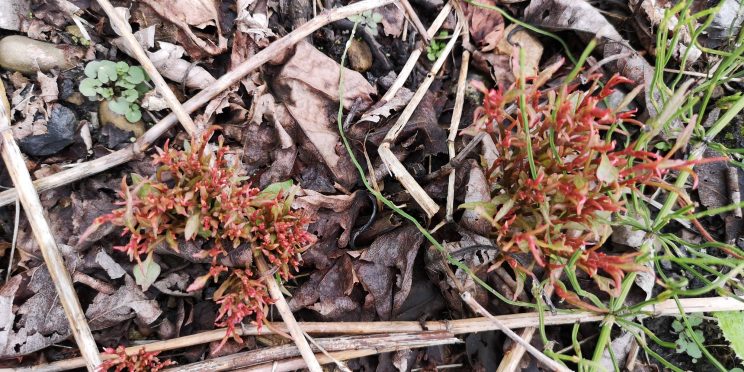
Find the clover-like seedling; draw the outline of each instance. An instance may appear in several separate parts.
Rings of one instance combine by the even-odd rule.
[[[431,40],[431,43],[427,47],[427,58],[432,62],[437,60],[441,55],[446,45],[445,41],[438,41],[442,39],[446,39],[450,36],[447,31],[441,31],[438,36]]]
[[[103,60],[89,62],[86,66],[84,72],[87,77],[81,81],[79,89],[82,94],[95,101],[105,100],[109,101],[109,107],[113,112],[125,116],[128,121],[133,122],[139,121],[142,116],[138,102],[140,97],[150,89],[145,82],[149,79],[141,66],[130,66],[125,62],[121,61],[117,62]]]
[[[348,17],[349,20],[353,22],[358,23],[365,28],[368,33],[373,36],[378,36],[378,29],[377,24],[381,22],[383,18],[382,14],[369,10],[359,14]]]

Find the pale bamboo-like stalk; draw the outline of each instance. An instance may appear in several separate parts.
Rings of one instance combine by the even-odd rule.
[[[402,68],[392,85],[379,101],[381,102],[388,102],[394,98],[396,94],[404,85],[414,68],[425,47],[423,45],[412,51],[408,59]],[[440,28],[451,12],[452,6],[450,2],[447,2],[444,6],[427,31],[426,34],[429,38],[432,38]]]
[[[498,367],[496,372],[513,372],[519,370],[519,365],[526,351],[526,350],[520,343],[513,343],[505,353]],[[520,337],[529,343],[537,330],[537,327],[527,327],[522,330]],[[545,291],[545,296],[548,297],[552,296],[554,286],[549,286]]]
[[[449,160],[451,164],[457,154],[455,144],[458,129],[461,121],[464,104],[464,98],[470,59],[470,53],[466,48],[463,51],[458,79],[454,106],[447,140]],[[448,178],[448,182],[445,219],[449,222],[454,222],[453,216],[454,210],[454,190],[456,178],[456,170],[454,167],[450,172]],[[463,25],[463,44],[470,44],[469,24],[460,3],[456,3],[455,6],[456,13],[458,18]]]
[[[3,83],[0,80],[0,130],[2,134],[2,157],[9,174],[16,188],[19,192],[19,199],[42,255],[55,287],[59,300],[63,307],[71,331],[83,357],[88,370],[93,371],[101,362],[96,343],[92,335],[63,259],[44,214],[42,205],[34,187],[23,157],[13,135],[10,124],[10,108]]]
[[[269,272],[269,267],[263,256],[259,255],[255,257],[255,262],[258,269],[264,276],[264,280],[268,287],[271,298],[275,301],[274,305],[279,313],[303,359],[305,363],[305,368],[307,368],[312,372],[322,372],[322,369],[303,332],[296,320],[273,275],[264,275]]]
[[[451,162],[455,158],[456,154],[455,142],[463,111],[465,90],[467,82],[467,76],[470,58],[470,51],[464,50],[462,54],[462,58],[460,71],[453,110],[449,131],[448,145],[449,158]],[[448,179],[448,188],[446,204],[446,220],[452,223],[454,210],[454,192],[456,173],[456,169],[451,169]],[[465,30],[466,34],[469,31]]]
[[[419,321],[380,321],[376,322],[298,322],[301,329],[307,333],[317,335],[328,334],[351,335],[418,332],[425,331]],[[126,348],[127,354],[136,354],[142,347],[147,351],[162,351],[173,350],[220,340],[225,336],[226,328],[220,328],[174,339],[133,346]],[[447,331],[456,335],[499,330],[492,320],[484,317],[443,321],[427,321],[424,325],[428,331]],[[680,306],[686,314],[719,311],[744,311],[744,303],[732,297],[711,297],[709,298],[690,298],[680,299]],[[605,315],[584,311],[574,311],[565,313],[544,313],[544,322],[546,326],[580,323],[599,322],[605,319]],[[540,326],[539,314],[535,312],[523,313],[494,316],[505,328],[516,329]],[[82,358],[69,359],[31,367],[18,369],[17,372],[28,372],[32,371],[49,372],[78,368],[86,364]],[[681,314],[674,300],[667,300],[657,304],[645,306],[641,311],[649,316],[672,316]],[[249,336],[274,334],[274,330],[264,327],[259,331],[256,326],[247,325],[235,330],[242,336]],[[272,327],[282,332],[287,332],[286,326],[277,324]]]
[[[332,353],[353,350],[404,349],[456,343],[463,342],[451,333],[442,331],[426,332],[418,332],[391,334],[325,338],[316,340],[317,344],[332,355]],[[237,353],[173,368],[172,370],[182,372],[217,371],[222,371],[259,365],[276,361],[282,362],[287,359],[300,356],[297,346],[289,345],[280,345],[282,346],[271,347]],[[318,352],[317,357],[322,364],[335,363],[326,355]],[[319,347],[314,345],[313,350],[319,352]],[[302,358],[297,358],[297,362],[303,363]],[[298,368],[304,368],[303,364]]]
[[[428,44],[433,36],[429,36],[426,28],[423,24],[415,11],[411,5],[408,0],[398,0],[403,7],[405,11],[408,15],[417,31],[421,36],[427,44]]]
[[[566,372],[571,372],[571,370],[547,356],[528,342],[523,339],[513,331],[505,326],[501,321],[494,316],[475,300],[469,292],[463,292],[461,297],[465,303],[469,305],[474,312],[483,315],[487,318],[501,331],[514,341],[523,347],[536,359],[545,366],[549,368],[553,371]]]
[[[96,0],[108,17],[111,24],[123,38],[126,45],[151,79],[156,89],[162,96],[168,106],[181,124],[192,137],[198,132],[195,124],[191,118],[167,84],[132,33],[131,27],[119,14],[108,0]]]
[[[324,12],[268,46],[218,79],[213,84],[182,104],[185,111],[191,113],[208,103],[213,98],[229,87],[238,82],[248,74],[274,58],[287,49],[322,27],[334,22],[365,11],[374,9],[394,2],[394,0],[364,0],[343,7]],[[34,185],[39,192],[62,186],[104,171],[125,163],[135,158],[174,125],[177,121],[175,114],[171,113],[157,123],[147,131],[132,145],[102,157],[73,167],[35,181]],[[0,193],[0,207],[14,202],[17,197],[15,188]]]
[[[436,60],[427,76],[422,82],[409,103],[401,113],[398,119],[385,136],[382,143],[378,149],[378,153],[382,161],[430,218],[438,212],[439,206],[423,189],[410,174],[395,156],[390,148],[398,136],[410,119],[413,113],[424,96],[455,45],[463,26],[459,21],[454,34],[445,47],[437,60]]]

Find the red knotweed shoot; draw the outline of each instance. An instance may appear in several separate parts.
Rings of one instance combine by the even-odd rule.
[[[592,308],[573,293],[558,285],[559,273],[578,251],[576,266],[593,278],[601,289],[614,296],[618,295],[622,278],[628,272],[645,270],[644,266],[636,262],[637,254],[610,255],[598,251],[611,233],[610,223],[612,214],[623,210],[623,196],[631,190],[638,190],[642,185],[663,186],[662,176],[671,169],[691,167],[691,163],[675,160],[652,152],[634,149],[634,143],[621,150],[606,132],[619,122],[640,125],[633,117],[633,112],[604,107],[602,101],[611,94],[615,85],[631,83],[628,79],[615,75],[601,88],[599,75],[591,76],[589,89],[579,91],[576,86],[563,85],[553,89],[542,89],[541,84],[557,69],[556,65],[524,87],[514,84],[508,89],[486,89],[481,84],[478,88],[485,94],[483,106],[477,109],[473,128],[489,133],[496,143],[497,159],[486,168],[493,198],[488,202],[466,203],[462,207],[476,210],[491,222],[493,238],[504,253],[504,260],[519,270],[530,273],[530,268],[519,264],[514,258],[513,253],[522,252],[531,254],[535,264],[546,268],[561,297],[578,306]],[[518,103],[521,94],[525,97],[523,106]],[[529,159],[534,159],[534,178]],[[512,104],[518,108],[513,112],[507,109]]]
[[[127,355],[125,347],[120,345],[116,349],[110,348],[104,348],[104,354],[116,356],[113,358],[104,360],[97,368],[97,372],[105,372],[113,370],[115,372],[127,371],[132,372],[156,372],[161,370],[176,363],[168,359],[161,362],[157,357],[160,351],[146,352],[144,348],[140,349],[137,354]]]
[[[266,289],[252,269],[232,268],[221,265],[221,259],[240,247],[249,246],[253,255],[262,255],[275,267],[283,279],[291,278],[291,272],[299,267],[301,253],[314,243],[315,237],[305,230],[310,221],[306,216],[290,208],[294,193],[291,182],[273,184],[262,190],[250,186],[238,172],[237,163],[228,160],[228,150],[220,136],[215,147],[207,142],[216,129],[212,128],[201,137],[185,143],[183,151],[172,148],[168,144],[153,158],[158,171],[148,179],[133,173],[131,186],[124,177],[121,184],[119,208],[98,219],[81,240],[99,225],[108,222],[123,227],[122,236],[128,237],[127,243],[113,248],[128,253],[130,259],[142,262],[142,256],[151,254],[157,246],[165,246],[179,252],[179,242],[198,239],[204,241],[204,249],[195,256],[211,259],[211,269],[188,286],[190,291],[200,290],[211,280],[219,282],[222,275],[227,272],[227,278],[214,296],[220,307],[217,325],[228,327],[228,334],[241,341],[234,328],[250,315],[260,327],[267,304],[272,302]],[[250,260],[241,264],[248,267],[252,264]]]

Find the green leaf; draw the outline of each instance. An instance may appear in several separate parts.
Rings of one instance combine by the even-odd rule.
[[[139,94],[136,90],[132,89],[128,89],[122,92],[122,98],[127,101],[131,103],[135,102],[139,98]]]
[[[606,155],[602,153],[600,164],[597,169],[597,178],[601,181],[608,184],[616,181],[619,175],[618,169],[614,166]]]
[[[367,32],[372,36],[377,36],[378,34],[378,28],[376,23],[370,23],[366,25]]]
[[[115,99],[117,100],[111,101],[109,103],[109,109],[114,112],[121,115],[125,115],[126,113],[130,111],[130,103],[125,100],[126,99],[120,98]]]
[[[695,327],[700,325],[702,322],[702,318],[695,316],[688,316],[687,319],[688,322],[691,327]]]
[[[118,62],[117,62],[115,66],[116,66],[117,73],[121,75],[122,74],[126,73],[130,68],[130,67],[126,62],[120,61]]]
[[[161,271],[161,267],[155,262],[152,257],[152,253],[150,253],[145,261],[144,261],[139,264],[134,266],[133,271],[134,278],[136,283],[141,286],[143,291],[146,291],[157,279]]]
[[[372,22],[376,23],[380,23],[383,19],[383,17],[381,13],[376,12],[372,14],[371,18]]]
[[[195,214],[190,216],[187,221],[184,232],[184,236],[187,241],[195,237],[198,232],[200,223],[200,213]]]
[[[730,344],[731,347],[739,358],[740,359],[744,359],[744,312],[740,311],[730,311],[726,312],[716,312],[712,314],[717,318],[719,327],[722,331],[725,338]]]
[[[135,67],[130,67],[125,78],[129,82],[133,84],[138,84],[144,82],[146,79],[146,75],[143,68],[139,66],[133,66]]]
[[[84,70],[85,75],[90,78],[97,78],[98,73],[97,71],[98,65],[101,63],[98,61],[90,61],[86,66]]]
[[[141,119],[142,115],[139,105],[134,104],[132,106],[131,104],[129,111],[126,112],[125,116],[128,121],[132,123],[136,123],[137,122]]]
[[[86,78],[81,81],[79,88],[81,94],[90,97],[95,97],[97,93],[96,88],[101,86],[101,82],[95,79],[91,78]]]
[[[427,54],[427,59],[428,59],[433,62],[436,60],[436,56],[433,52],[429,51]]]
[[[693,342],[688,342],[687,344],[686,353],[691,357],[694,359],[698,359],[698,358],[702,357],[702,352],[698,346]]]
[[[347,17],[347,19],[355,23],[362,23],[364,19],[363,16],[359,15],[354,15]]]
[[[111,61],[100,61],[96,68],[97,77],[102,83],[106,83],[110,81],[117,81],[118,75],[116,69],[116,64]]]
[[[114,93],[113,89],[108,87],[101,87],[97,88],[98,95],[99,93],[103,98],[107,99],[107,100],[112,98]]]
[[[680,322],[682,321],[675,319],[672,323],[672,328],[675,333],[679,333],[684,329],[684,325]]]
[[[136,85],[129,82],[125,80],[118,80],[115,84],[115,86],[120,87],[126,89],[131,89],[135,88]]]
[[[271,184],[265,188],[258,194],[256,196],[256,201],[263,201],[274,200],[280,192],[286,195],[293,185],[293,181],[291,179],[283,182],[279,182]]]

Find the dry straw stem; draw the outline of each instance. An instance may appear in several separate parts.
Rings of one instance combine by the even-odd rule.
[[[547,356],[528,342],[523,339],[513,331],[507,327],[475,300],[469,292],[464,292],[461,296],[464,302],[468,304],[474,312],[482,315],[489,319],[497,328],[499,330],[503,332],[515,342],[522,346],[527,351],[537,360],[552,371],[571,372],[571,370]]]
[[[340,337],[317,339],[317,344],[328,352],[331,357],[333,352],[341,352],[349,350],[397,350],[448,344],[458,343],[462,341],[449,332],[439,331],[432,332],[418,332],[382,335]],[[272,347],[243,352],[198,362],[174,368],[181,372],[216,371],[223,371],[252,366],[257,366],[275,361],[282,361],[299,356],[299,352],[294,345],[283,345],[282,346]],[[328,357],[328,355],[318,353],[318,358]],[[330,358],[322,364],[333,363]],[[320,348],[312,347],[317,353]]]
[[[381,321],[378,322],[298,322],[301,329],[307,333],[316,335],[327,334],[352,335],[402,333],[418,332],[425,331],[419,321]],[[172,350],[220,340],[224,337],[226,329],[222,328],[164,341],[158,341],[142,345],[133,346],[126,349],[128,354],[136,354],[142,347],[147,351],[161,351]],[[463,334],[499,330],[490,318],[483,317],[447,321],[432,321],[424,323],[427,331],[446,331],[456,335]],[[698,298],[680,299],[680,304],[685,313],[695,313],[719,311],[744,311],[744,303],[729,297],[712,297],[710,298]],[[544,314],[544,322],[545,326],[604,321],[606,315],[583,311],[575,311],[570,313]],[[516,329],[539,326],[539,314],[535,312],[494,316],[505,328]],[[20,372],[39,371],[48,372],[79,368],[85,364],[81,357],[16,370]],[[667,300],[658,304],[645,306],[642,310],[650,316],[674,316],[680,313],[675,300]],[[249,336],[273,334],[272,330],[264,327],[259,331],[255,326],[247,325],[237,330],[241,336]],[[286,327],[280,323],[271,326],[281,332],[287,332]]]
[[[395,156],[390,148],[392,144],[408,122],[413,113],[424,96],[455,45],[463,26],[459,21],[454,33],[439,57],[435,62],[427,76],[422,82],[412,98],[399,117],[384,138],[382,143],[378,149],[378,154],[387,167],[421,207],[430,219],[438,212],[439,206],[423,189]]]
[[[520,369],[520,363],[526,350],[520,343],[513,343],[505,353],[498,367],[496,372],[512,372]],[[520,335],[520,337],[529,343],[537,330],[537,327],[529,327],[523,329]],[[554,287],[550,286],[545,290],[545,296],[548,297],[552,296],[553,290]]]
[[[182,104],[185,111],[190,114],[207,103],[213,98],[232,85],[239,82],[244,76],[258,68],[315,31],[331,23],[362,12],[380,7],[394,2],[394,0],[364,0],[350,5],[322,13],[283,37],[275,41],[252,57],[221,77],[213,84]],[[157,123],[140,137],[133,145],[97,159],[83,163],[55,174],[35,181],[34,185],[39,192],[62,186],[104,171],[125,163],[135,158],[174,125],[177,121],[175,114],[171,113]],[[0,193],[0,207],[14,202],[17,197],[15,188]]]
[[[2,155],[4,162],[16,189],[20,190],[19,198],[33,232],[34,237],[40,249],[69,323],[70,328],[83,357],[87,368],[92,371],[101,361],[97,347],[74,289],[72,281],[45,217],[42,205],[34,187],[23,157],[13,137],[13,133],[10,126],[10,110],[4,85],[0,80],[0,131],[2,131]]]
[[[379,101],[382,102],[389,102],[394,98],[396,94],[404,85],[418,61],[418,59],[424,51],[424,47],[423,45],[412,51],[403,67],[392,85]],[[427,37],[432,38],[441,27],[451,12],[452,6],[450,2],[447,2],[444,6],[432,24],[426,32]]]
[[[275,302],[274,304],[286,326],[306,364],[304,367],[309,369],[312,372],[322,372],[322,369],[307,341],[302,330],[298,325],[296,320],[273,275],[267,275],[264,273],[269,273],[269,267],[263,256],[259,255],[255,257],[255,262],[259,271],[264,274],[264,280],[268,286],[271,297]]]
[[[131,27],[119,14],[108,0],[97,0],[97,1],[108,17],[112,25],[124,39],[127,46],[137,60],[145,70],[153,82],[157,91],[161,94],[170,108],[189,135],[194,136],[197,132],[196,125],[173,93],[170,89],[167,84],[132,33]]]
[[[467,77],[470,59],[470,52],[465,49],[462,55],[455,99],[447,143],[450,163],[455,159],[456,153],[455,141],[457,137],[457,132],[461,121],[464,104],[465,89],[467,82]],[[456,171],[453,169],[449,171],[446,205],[446,221],[453,222],[454,204],[454,190],[456,178]],[[457,17],[463,24],[463,44],[469,44],[469,25],[463,11],[460,3],[455,4]]]
[[[411,5],[408,0],[400,0],[400,3],[411,20],[414,26],[426,43],[428,44],[433,36],[428,35],[428,31],[421,21],[417,14]]]

